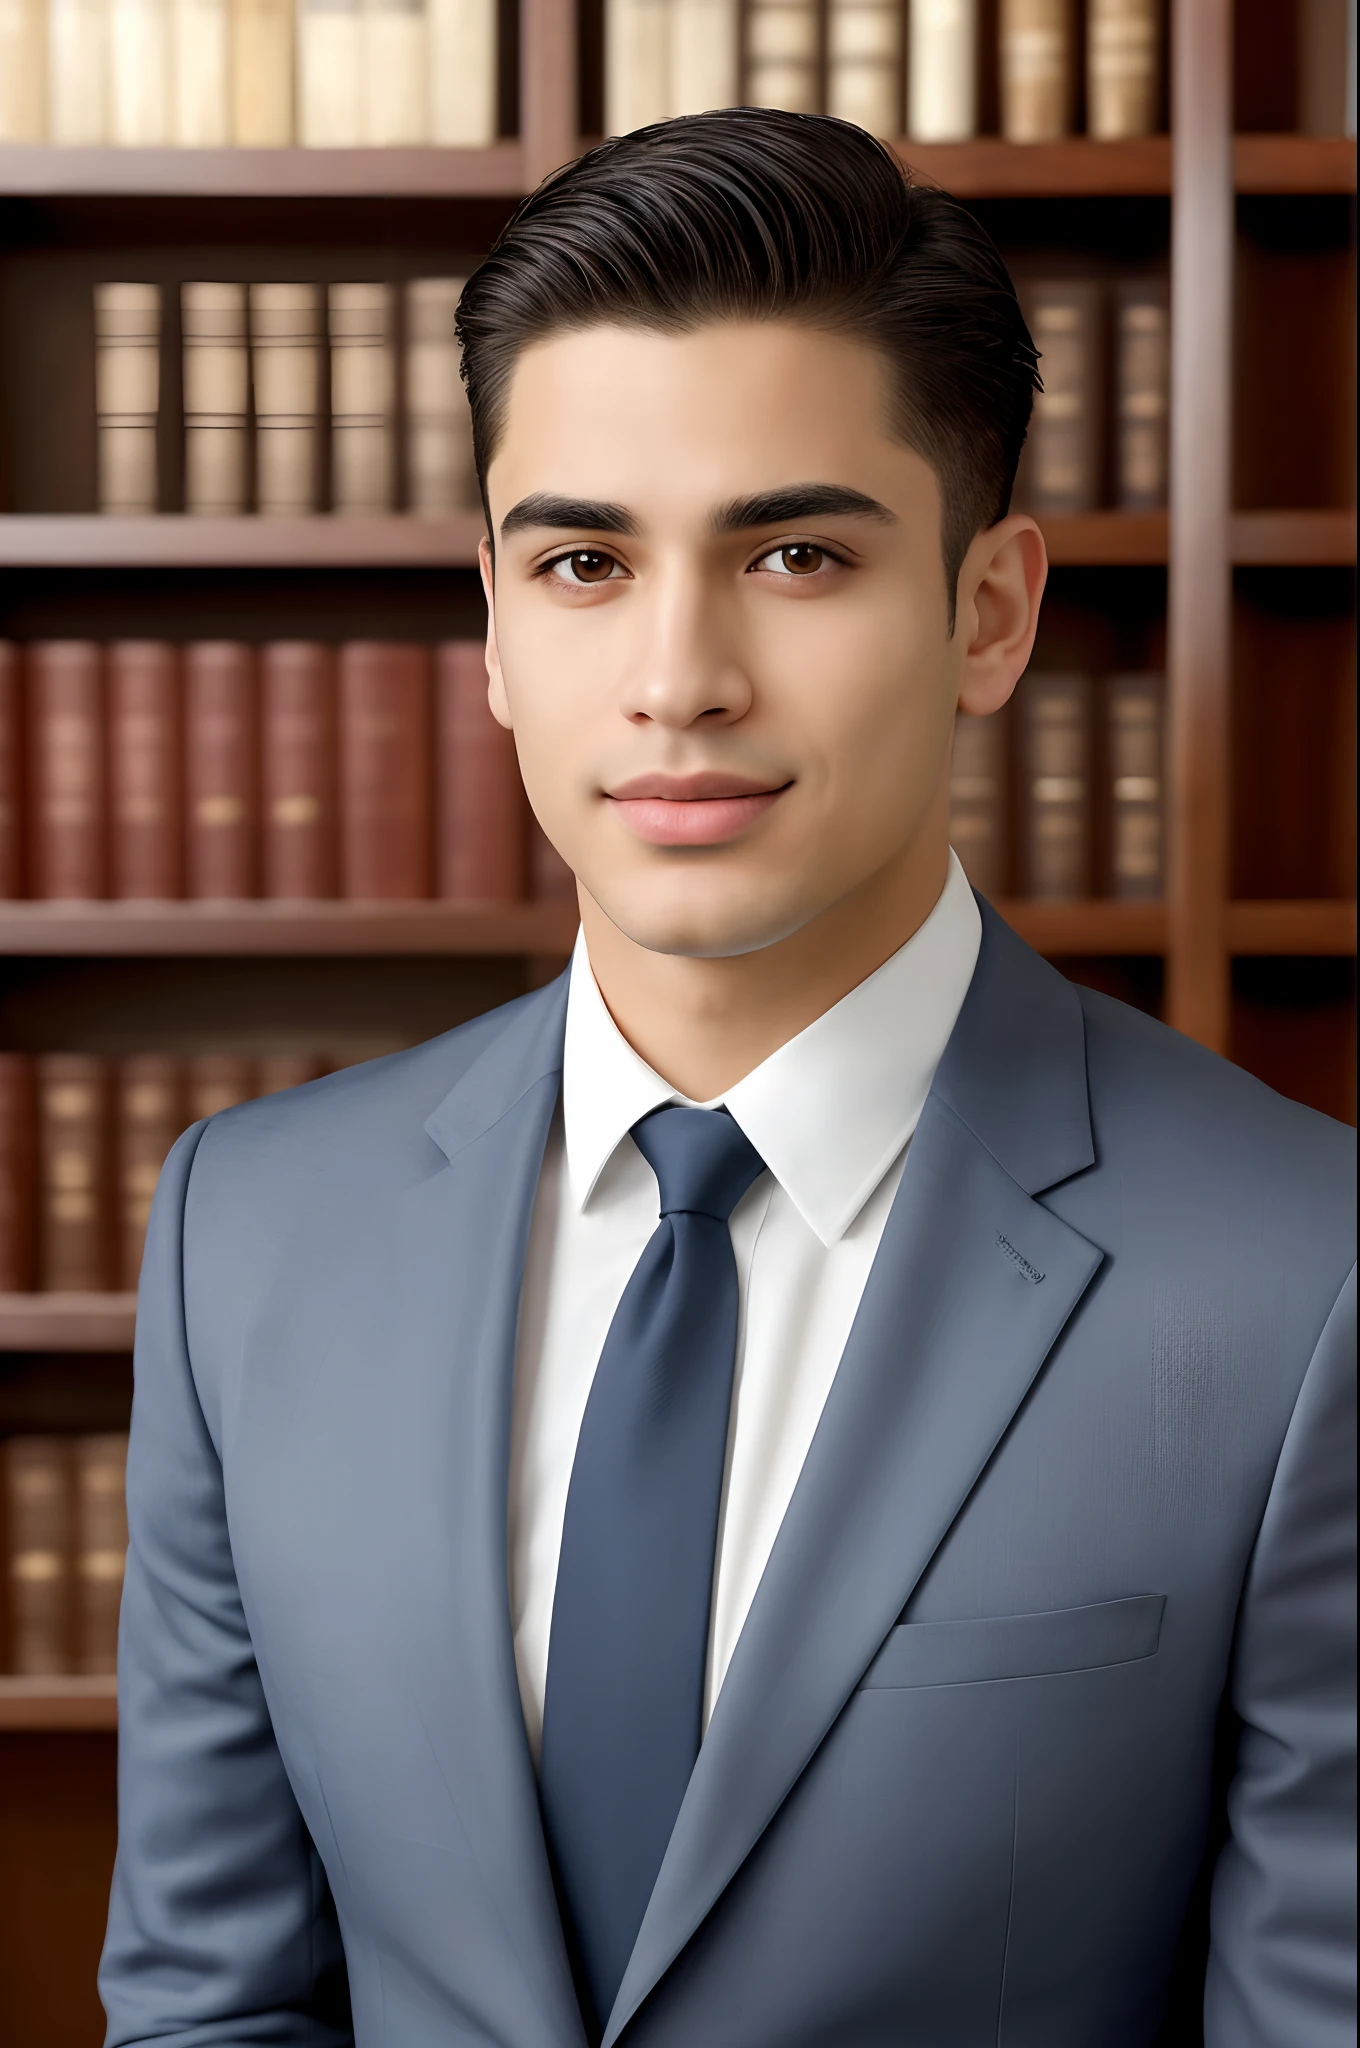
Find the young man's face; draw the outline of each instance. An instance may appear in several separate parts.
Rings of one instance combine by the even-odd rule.
[[[935,842],[943,876],[950,736],[970,637],[965,618],[952,637],[941,551],[939,485],[928,463],[889,435],[885,368],[863,344],[783,322],[721,322],[678,337],[610,326],[560,334],[527,348],[517,364],[488,485],[496,542],[490,663],[492,709],[513,728],[527,791],[545,831],[610,920],[634,941],[654,951],[709,956],[745,953],[787,937]]]

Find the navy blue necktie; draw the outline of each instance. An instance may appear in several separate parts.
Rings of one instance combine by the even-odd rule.
[[[541,1809],[585,2016],[598,2040],[623,1976],[699,1750],[713,1573],[738,1324],[738,1284],[728,1218],[764,1163],[728,1113],[673,1105],[640,1120],[632,1135],[658,1177],[661,1217],[619,1301],[592,1383],[572,1468],[552,1616],[540,1772]]]

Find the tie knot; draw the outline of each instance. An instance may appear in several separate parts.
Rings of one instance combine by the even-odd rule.
[[[674,1104],[651,1113],[632,1127],[632,1136],[658,1178],[661,1216],[677,1213],[697,1213],[725,1223],[738,1202],[764,1168],[764,1161],[726,1110],[714,1111]]]

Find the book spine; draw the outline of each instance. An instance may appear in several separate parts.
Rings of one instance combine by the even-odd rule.
[[[0,143],[43,142],[46,138],[46,24],[43,0],[0,0]]]
[[[242,1102],[253,1099],[258,1094],[256,1063],[246,1056],[218,1053],[192,1055],[184,1064],[185,1096],[189,1124],[215,1115]]]
[[[156,431],[159,396],[160,295],[157,285],[137,283],[108,283],[95,286],[96,330],[96,384],[99,510],[110,515],[154,513],[157,505]]]
[[[1106,686],[1106,754],[1110,783],[1108,863],[1111,895],[1120,900],[1158,900],[1164,889],[1164,801],[1163,678],[1153,673],[1111,676]]]
[[[68,1443],[58,1436],[13,1436],[0,1447],[7,1541],[9,1618],[7,1666],[17,1676],[42,1676],[62,1674],[71,1668],[71,1476]]]
[[[257,730],[255,681],[251,649],[238,642],[206,642],[188,644],[183,653],[185,737],[186,894],[193,898],[240,899],[256,894],[257,790]]]
[[[77,1437],[73,1444],[75,1519],[75,1670],[88,1676],[116,1672],[119,1613],[128,1540],[126,1509],[126,1465],[128,1442],[126,1432]]]
[[[1099,140],[1149,136],[1156,128],[1160,85],[1160,0],[1088,0],[1087,33],[1087,131]]]
[[[960,714],[956,719],[950,785],[950,841],[972,886],[992,901],[1007,894],[1008,885],[1008,720],[1005,708],[987,717]]]
[[[362,0],[363,50],[363,140],[371,146],[411,146],[426,143],[430,138],[427,26],[424,0]]]
[[[262,892],[266,897],[312,899],[334,896],[336,883],[336,828],[335,693],[330,650],[316,643],[282,642],[265,645],[260,655],[261,713]]]
[[[291,0],[231,0],[232,65],[230,99],[232,141],[236,146],[283,147],[294,141],[294,88],[293,11]]]
[[[255,1094],[265,1096],[303,1086],[331,1071],[330,1063],[323,1055],[312,1053],[274,1053],[261,1056],[256,1062]]]
[[[34,1215],[36,1195],[36,1124],[32,1062],[20,1053],[4,1052],[0,1054],[0,1293],[29,1291],[34,1285]]]
[[[214,515],[243,513],[246,507],[246,454],[248,387],[246,335],[246,288],[242,284],[199,282],[182,286],[183,380],[185,428],[185,492],[187,512]]]
[[[1024,816],[1023,849],[1023,893],[1038,900],[1074,900],[1089,897],[1093,892],[1091,807],[1091,685],[1085,676],[1029,674],[1022,685],[1020,704],[1022,721]]]
[[[102,897],[107,889],[107,832],[103,682],[99,647],[90,642],[34,642],[27,653],[30,818],[29,865],[32,895],[45,899]]]
[[[168,144],[173,140],[171,113],[171,25],[169,0],[110,0],[110,72],[109,77],[110,141],[118,145],[147,147]]]
[[[185,1125],[179,1061],[170,1056],[150,1054],[124,1057],[117,1065],[116,1096],[118,1214],[118,1286],[125,1290],[136,1290],[151,1204],[164,1159]]]
[[[488,705],[484,647],[481,642],[446,642],[436,648],[437,887],[440,897],[461,901],[507,902],[522,899],[526,890],[527,809],[512,735],[495,720]]]
[[[299,139],[304,146],[349,147],[362,141],[363,111],[362,53],[363,25],[360,0],[297,0],[297,118]]]
[[[392,508],[394,475],[393,448],[394,380],[391,291],[385,283],[335,284],[330,289],[332,408],[332,466],[334,510],[344,513],[383,513]]]
[[[45,1054],[36,1061],[39,1175],[39,1287],[51,1291],[100,1291],[112,1286],[113,1270],[110,1202],[112,1153],[107,1072],[102,1060],[82,1054]]]
[[[476,506],[477,497],[470,413],[460,374],[459,355],[454,323],[463,280],[451,278],[412,279],[407,288],[406,404],[410,509],[417,514],[439,515]]]
[[[24,820],[23,761],[24,754],[23,703],[20,650],[14,643],[0,640],[0,900],[21,897],[24,884],[23,833]]]
[[[671,106],[671,0],[605,0],[605,123],[608,134],[624,134],[667,117]]]
[[[1000,90],[1002,135],[1008,140],[1030,142],[1058,139],[1071,131],[1073,90],[1073,29],[1071,0],[1000,0]]]
[[[829,0],[827,27],[827,111],[880,136],[897,136],[902,128],[903,49],[901,0]]]
[[[820,21],[817,0],[748,0],[745,101],[749,104],[803,112],[818,112],[820,107]]]
[[[1297,10],[1298,128],[1303,133],[1331,137],[1355,135],[1356,53],[1356,0],[1301,0]]]
[[[48,0],[47,105],[47,138],[56,145],[99,146],[108,141],[108,0]]]
[[[535,818],[529,814],[528,865],[531,898],[536,901],[577,901],[576,879],[573,872],[545,834]]]
[[[1117,489],[1119,505],[1126,510],[1159,509],[1167,504],[1170,355],[1169,312],[1166,290],[1156,284],[1140,283],[1123,288],[1118,301],[1117,358],[1118,362]]]
[[[315,511],[320,336],[319,307],[315,288],[306,284],[268,283],[249,286],[251,357],[256,438],[257,502],[260,513],[303,516]]]
[[[486,147],[495,142],[497,131],[497,24],[495,0],[428,0],[431,141],[439,145]]]
[[[738,0],[672,0],[670,67],[670,114],[680,116],[726,107],[736,102],[739,88],[740,34]]]
[[[180,705],[175,652],[167,642],[111,642],[107,656],[111,894],[118,898],[173,898],[181,894],[182,864]]]
[[[230,75],[230,20],[228,0],[171,0],[172,56],[172,139],[181,146],[224,146],[231,141],[229,93]]]
[[[911,0],[908,69],[908,108],[907,131],[912,138],[925,141],[970,140],[977,132],[978,21],[976,0]]]
[[[1093,509],[1100,501],[1100,426],[1102,419],[1100,367],[1100,287],[1082,281],[1062,280],[1033,286],[1028,293],[1031,332],[1039,352],[1043,389],[1036,394],[1026,464],[1030,501],[1035,511],[1073,514]]]
[[[341,894],[356,899],[419,899],[431,895],[431,806],[430,801],[431,693],[428,649],[416,645],[354,641],[341,648],[339,660],[339,718]]]

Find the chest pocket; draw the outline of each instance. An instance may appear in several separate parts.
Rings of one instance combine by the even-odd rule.
[[[1094,1669],[1150,1658],[1157,1651],[1166,1596],[1158,1593],[1070,1609],[982,1619],[901,1624],[892,1629],[858,1689],[903,1689],[1033,1677]]]

